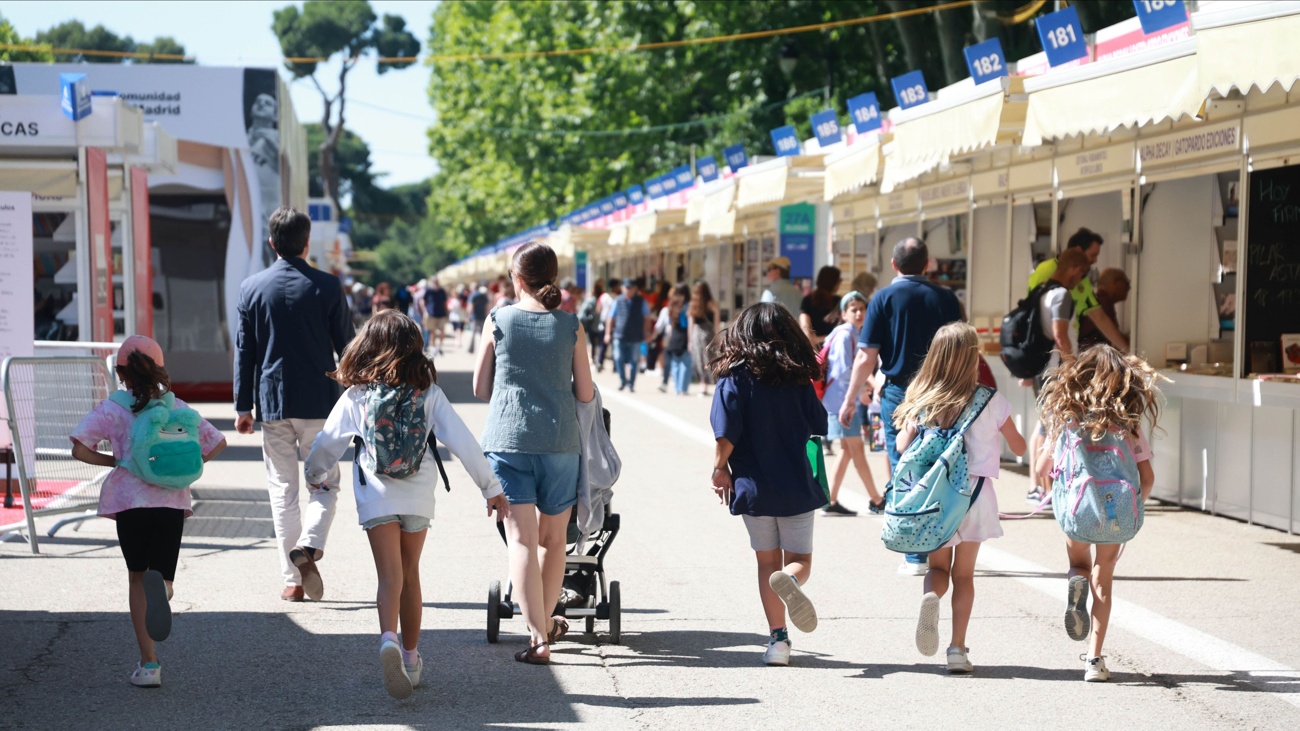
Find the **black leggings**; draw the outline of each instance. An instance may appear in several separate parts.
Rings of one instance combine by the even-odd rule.
[[[155,508],[132,508],[116,514],[116,527],[121,551],[130,572],[159,571],[166,581],[174,581],[184,524],[184,511],[173,508]]]

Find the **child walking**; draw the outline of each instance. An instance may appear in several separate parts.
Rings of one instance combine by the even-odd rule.
[[[809,578],[812,560],[814,513],[828,502],[825,492],[815,477],[808,458],[810,436],[827,434],[827,415],[810,382],[820,373],[817,358],[798,323],[781,304],[763,303],[744,309],[722,336],[718,357],[711,366],[718,379],[712,404],[711,421],[716,440],[712,487],[733,515],[742,515],[757,560],[760,597],[771,635],[763,659],[767,665],[788,665],[792,647],[785,618],[801,631],[812,632],[817,626],[817,613],[803,590]]]
[[[171,599],[185,519],[192,514],[190,488],[167,488],[147,482],[130,469],[135,453],[132,435],[138,414],[170,395],[170,382],[160,345],[148,337],[133,335],[123,342],[116,357],[116,376],[126,388],[100,403],[84,417],[71,435],[73,457],[83,463],[112,469],[101,487],[98,515],[115,520],[119,543],[128,571],[130,614],[141,657],[129,680],[134,686],[156,688],[162,685],[161,667],[154,643],[168,638],[171,627]],[[192,423],[197,423],[196,434],[204,463],[226,448],[225,437],[213,425],[190,412]],[[96,449],[103,440],[111,443],[112,455],[101,453]],[[175,398],[171,410],[188,409],[184,402]]]
[[[338,485],[320,485],[332,465],[336,464],[351,443],[359,445],[353,482],[359,518],[369,540],[378,576],[377,605],[380,628],[380,661],[387,692],[395,698],[407,698],[419,684],[423,666],[418,647],[422,608],[419,559],[433,514],[440,470],[423,463],[431,429],[467,469],[488,503],[487,515],[505,516],[508,507],[501,488],[478,444],[437,384],[434,364],[425,356],[420,328],[413,320],[393,309],[376,313],[345,350],[338,367],[330,376],[347,388],[334,407],[304,464],[308,484],[336,490]],[[400,620],[401,642],[397,635]]]
[[[1106,344],[1090,347],[1049,375],[1040,396],[1041,417],[1048,436],[1036,466],[1039,477],[1056,476],[1056,458],[1070,450],[1066,440],[1088,440],[1089,445],[1118,437],[1117,443],[1125,445],[1136,468],[1140,495],[1133,511],[1140,527],[1142,505],[1149,496],[1155,479],[1151,462],[1153,452],[1143,432],[1143,421],[1149,420],[1151,429],[1156,429],[1160,409],[1157,382],[1162,377],[1141,358],[1124,354]],[[1085,682],[1106,682],[1110,677],[1102,653],[1111,609],[1114,571],[1123,545],[1119,543],[1091,543],[1066,537],[1066,547],[1069,564],[1065,624],[1068,637],[1077,641],[1090,640],[1089,652],[1080,658],[1085,664]],[[1078,477],[1106,482],[1101,474]],[[1067,508],[1057,503],[1058,523]],[[1091,610],[1086,606],[1090,588],[1093,601]]]
[[[869,494],[871,513],[878,514],[883,513],[884,501],[875,484],[866,456],[866,448],[861,435],[863,409],[856,409],[853,422],[846,428],[839,423],[838,415],[846,398],[860,330],[865,320],[867,304],[866,298],[855,290],[842,296],[839,307],[842,321],[826,338],[824,347],[826,352],[825,390],[821,400],[829,415],[828,439],[841,441],[842,449],[830,483],[829,503],[821,513],[827,516],[853,516],[857,513],[838,503],[838,495],[851,463]]]
[[[968,657],[967,631],[974,600],[973,572],[981,542],[1002,536],[996,492],[992,481],[998,478],[1002,439],[1014,454],[1023,455],[1026,443],[1010,418],[1012,406],[996,391],[965,433],[967,466],[972,486],[984,481],[953,537],[942,547],[929,555],[915,637],[918,651],[930,657],[938,651],[940,599],[952,588],[952,636],[945,656],[949,673],[970,673],[974,669]],[[893,414],[898,431],[897,448],[904,453],[922,429],[951,429],[974,398],[979,387],[978,337],[974,328],[963,322],[955,322],[938,329],[919,372],[908,387],[904,401]]]

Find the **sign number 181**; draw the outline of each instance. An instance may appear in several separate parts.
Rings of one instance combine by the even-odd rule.
[[[1073,25],[1064,25],[1054,29],[1048,34],[1048,38],[1054,49],[1058,49],[1074,43],[1078,41]],[[1149,6],[1152,2],[1159,3],[1163,0],[1153,0],[1147,3]]]

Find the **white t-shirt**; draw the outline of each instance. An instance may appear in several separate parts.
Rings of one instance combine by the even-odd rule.
[[[965,436],[968,470],[971,477],[998,478],[1002,448],[1000,430],[1012,413],[1012,408],[1008,401],[999,393],[995,392],[984,409],[967,431]]]
[[[1074,304],[1070,291],[1062,286],[1053,288],[1043,294],[1040,304],[1040,317],[1043,329],[1047,337],[1054,340],[1053,321],[1066,321],[1068,325],[1074,316]],[[1078,354],[1078,327],[1068,326],[1067,331],[1072,353]],[[1053,368],[1060,364],[1060,354],[1059,349],[1054,347],[1051,359],[1047,367]]]

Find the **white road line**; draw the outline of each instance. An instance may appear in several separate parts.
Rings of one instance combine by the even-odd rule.
[[[1253,687],[1300,708],[1300,692],[1277,691],[1268,684],[1279,680],[1300,680],[1300,672],[1286,665],[1120,598],[1114,598],[1110,626],[1123,629],[1218,672],[1243,675]],[[977,564],[989,570],[1011,574],[1015,580],[1053,598],[1060,599],[1064,594],[1064,582],[1058,579],[1041,577],[1056,571],[985,544],[981,549]],[[602,394],[602,398],[636,410],[694,441],[714,442],[712,432],[656,407],[621,393]],[[866,510],[868,499],[866,494],[846,485],[841,492],[842,501],[850,508]],[[1116,581],[1124,582],[1121,575]]]

